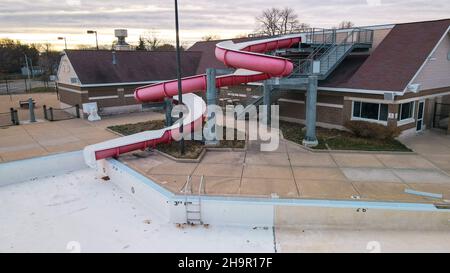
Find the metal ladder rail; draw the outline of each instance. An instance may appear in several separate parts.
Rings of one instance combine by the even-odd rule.
[[[187,182],[185,183],[184,190],[185,199],[186,219],[186,223],[189,224],[203,224],[201,212],[201,197],[205,191],[205,189],[204,176],[202,176],[200,181],[198,193],[198,202],[196,203],[192,203],[194,202],[188,200],[188,192],[193,195],[193,190],[192,177],[188,175]],[[196,217],[194,216],[192,215],[196,215]]]

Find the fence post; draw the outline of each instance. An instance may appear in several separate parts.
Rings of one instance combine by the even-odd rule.
[[[20,123],[18,115],[18,110],[14,110],[15,125],[19,125]]]
[[[49,108],[50,116],[50,121],[54,121],[53,107],[51,107]]]
[[[43,105],[44,119],[47,120],[48,120],[47,109],[46,105]]]
[[[77,104],[75,105],[76,113],[76,117],[79,118],[80,118],[80,108],[79,104]]]
[[[16,124],[14,112],[14,110],[15,109],[11,108],[10,109],[11,120],[12,124]]]

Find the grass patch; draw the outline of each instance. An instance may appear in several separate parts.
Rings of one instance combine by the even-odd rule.
[[[27,91],[27,93],[52,93],[56,92],[56,89],[52,87],[36,87],[34,88],[30,89],[32,90]]]
[[[157,145],[156,149],[160,151],[170,155],[176,158],[189,159],[197,159],[205,148],[205,145],[203,141],[191,140],[185,140],[185,154],[181,156],[180,150],[180,146],[179,142],[174,142],[165,144],[161,144]],[[162,129],[166,126],[164,120],[156,120],[155,121],[151,121],[141,122],[132,124],[116,125],[107,128],[123,135],[130,135],[150,130],[155,130]],[[244,149],[246,142],[243,140],[222,140],[218,146],[214,146],[217,148],[237,148]],[[226,128],[222,127],[218,127],[223,129],[223,134],[225,137]],[[237,133],[237,129],[234,132],[236,139]]]
[[[157,120],[155,121],[150,121],[142,122],[131,124],[118,125],[107,127],[111,130],[126,136],[150,130],[157,130],[165,128],[165,124],[164,120]]]
[[[396,139],[384,140],[357,137],[353,133],[335,129],[327,129],[318,127],[316,132],[319,143],[320,144],[312,149],[323,150],[327,150],[328,148],[332,150],[346,150],[369,151],[387,151],[408,152],[412,151]],[[284,122],[280,122],[280,128],[282,131],[285,138],[301,145],[305,135],[304,126],[299,124]]]

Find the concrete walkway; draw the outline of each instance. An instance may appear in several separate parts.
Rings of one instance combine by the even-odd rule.
[[[0,162],[4,162],[42,156],[51,154],[82,150],[85,146],[118,137],[118,136],[106,130],[108,126],[120,124],[133,123],[155,119],[161,119],[162,115],[158,113],[149,112],[107,117],[101,121],[92,123],[81,119],[76,119],[51,122],[45,121],[29,124],[0,128]]]
[[[193,176],[194,188],[198,185],[201,175],[205,176],[207,194],[214,195],[256,196],[267,197],[324,199],[393,201],[400,202],[424,202],[431,203],[445,201],[407,194],[404,189],[410,189],[443,194],[444,199],[450,199],[450,138],[429,131],[425,135],[413,136],[403,140],[413,149],[418,148],[419,154],[380,154],[358,153],[314,153],[304,150],[301,146],[283,141],[277,151],[268,153],[260,152],[258,143],[250,143],[247,152],[208,152],[200,163],[177,163],[155,153],[145,159],[129,155],[122,157],[122,161],[156,181],[171,191],[180,192],[189,174]]]

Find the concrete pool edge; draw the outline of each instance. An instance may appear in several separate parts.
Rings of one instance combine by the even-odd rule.
[[[450,229],[450,209],[438,209],[434,204],[418,203],[384,202],[370,201],[355,201],[296,199],[253,198],[245,197],[215,196],[201,195],[200,198],[203,222],[208,224],[225,225],[238,225],[271,227],[276,226],[284,226],[334,228],[350,227],[354,228],[421,229]],[[196,195],[186,196],[173,193],[130,167],[114,159],[107,160],[112,170],[127,173],[159,194],[164,201],[159,206],[166,207],[166,219],[173,223],[186,223],[186,213],[185,202],[198,202],[200,196]],[[122,180],[117,181],[112,173],[112,182],[118,184],[124,184]],[[130,185],[121,185],[125,191],[130,192]],[[144,202],[148,202],[148,198],[144,198]]]
[[[222,225],[240,225],[256,227],[290,226],[301,227],[365,228],[388,229],[443,229],[448,230],[450,226],[450,209],[437,208],[434,204],[393,202],[326,200],[300,199],[281,199],[257,197],[209,196],[187,196],[173,193],[147,177],[123,163],[114,159],[108,159],[105,163],[110,182],[132,196],[141,203],[170,223],[186,223],[186,202],[201,202],[201,212],[202,220],[205,224]],[[0,186],[53,176],[88,168],[84,164],[81,151],[76,151],[23,160],[4,163],[0,164],[0,172],[2,179]]]

